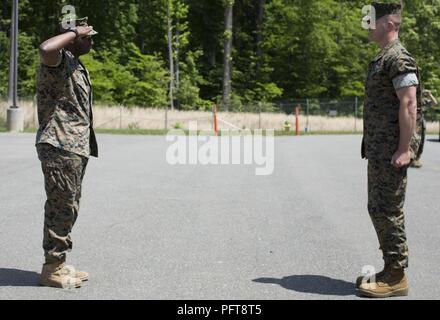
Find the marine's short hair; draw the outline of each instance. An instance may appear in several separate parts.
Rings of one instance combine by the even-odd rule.
[[[393,15],[397,14],[400,15],[402,11],[402,5],[398,3],[383,3],[373,2],[371,5],[375,8],[376,12],[376,20],[378,20],[383,17],[389,15]]]

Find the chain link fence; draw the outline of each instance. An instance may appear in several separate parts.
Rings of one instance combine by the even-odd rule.
[[[363,101],[357,98],[343,100],[329,99],[293,99],[269,103],[258,102],[245,104],[233,104],[228,112],[220,106],[217,114],[219,130],[232,129],[273,129],[277,131],[295,131],[297,122],[296,111],[298,107],[298,124],[300,133],[361,133],[363,129]],[[199,130],[214,130],[214,113],[210,111],[181,111],[177,110],[127,107],[121,106],[104,106],[97,104],[94,108],[94,124],[96,129],[121,130],[135,130],[139,129],[154,130],[188,129],[191,123],[196,123]],[[19,106],[24,109],[26,129],[35,129],[38,125],[38,121],[35,97],[20,100]],[[430,109],[426,115],[428,122],[428,129],[430,133],[440,132],[439,117],[438,109]],[[6,111],[9,106],[5,97],[0,96],[0,128],[5,127]]]
[[[224,108],[220,108],[220,113],[230,114],[239,113],[246,115],[248,118],[244,127],[251,129],[270,129],[290,131],[296,124],[296,114],[298,108],[298,116],[300,131],[305,133],[322,132],[346,132],[351,133],[361,132],[363,127],[362,120],[363,113],[362,102],[357,98],[345,100],[313,99],[293,99],[281,101],[274,103],[263,103],[259,102],[246,104],[232,104],[228,113]]]
[[[290,131],[296,123],[296,108],[299,107],[299,122],[302,132],[362,132],[362,115],[358,99],[339,101],[335,101],[312,99],[297,99],[295,100],[283,101],[276,103],[262,103],[262,102],[234,105],[228,111],[220,107],[218,111],[218,118],[219,130],[232,129],[273,129],[279,131]],[[127,108],[122,106],[108,107],[97,106],[94,110],[95,126],[99,129],[141,129],[164,130],[173,128],[182,129],[188,129],[191,123],[197,122],[198,130],[212,130],[214,125],[214,112],[168,110],[162,109]]]

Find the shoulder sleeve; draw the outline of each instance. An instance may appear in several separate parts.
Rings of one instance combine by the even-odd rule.
[[[58,62],[54,65],[50,65],[42,63],[45,66],[52,68],[56,68],[60,66],[62,62],[63,56],[63,51],[59,51],[58,58]]]
[[[408,53],[402,52],[390,59],[390,63],[389,74],[390,78],[393,82],[395,89],[400,89],[405,87],[416,86],[420,84],[418,77],[418,68],[416,62]]]
[[[400,54],[390,60],[390,65],[389,74],[391,79],[393,80],[398,77],[408,74],[416,74],[418,73],[418,69],[417,65],[415,61],[410,55],[406,54]]]
[[[60,60],[56,66],[48,66],[42,63],[41,65],[41,69],[46,75],[54,77],[54,78],[59,80],[64,78],[68,76],[68,69],[69,62],[68,64],[69,57],[65,51],[66,50],[62,50],[60,56]]]
[[[392,80],[393,82],[394,88],[397,90],[402,88],[414,86],[418,86],[419,85],[419,81],[416,73],[408,73],[396,77]]]

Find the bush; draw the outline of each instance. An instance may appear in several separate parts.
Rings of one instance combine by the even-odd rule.
[[[129,59],[127,65],[125,66],[119,62],[119,54],[111,53],[105,51],[101,53],[93,52],[82,59],[89,70],[91,74],[94,90],[95,100],[100,102],[112,104],[120,104],[126,106],[155,107],[160,108],[167,106],[167,97],[168,73],[157,57],[149,55],[143,55],[135,45],[129,44]]]
[[[197,68],[196,62],[200,57],[202,53],[200,50],[195,52],[189,52],[186,57],[185,61],[180,63],[181,75],[180,84],[179,88],[176,93],[176,98],[179,103],[179,108],[183,110],[196,110],[205,111],[211,109],[211,102],[200,98],[200,85],[205,84],[205,81],[200,74]]]

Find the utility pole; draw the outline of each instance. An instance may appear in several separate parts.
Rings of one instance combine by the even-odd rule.
[[[355,126],[354,130],[355,128],[355,133],[357,133],[357,126],[358,110],[358,97],[355,97]]]
[[[24,130],[24,118],[22,109],[18,105],[17,85],[18,83],[18,25],[18,0],[12,0],[13,4],[12,8],[11,31],[11,36],[10,34],[11,42],[10,69],[9,80],[9,101],[13,104],[7,111],[7,130],[11,132],[20,132]]]
[[[175,79],[174,61],[173,44],[173,34],[172,19],[172,15],[171,11],[172,9],[172,5],[171,0],[168,0],[167,14],[168,34],[168,41],[169,59],[170,77],[169,94],[170,104],[171,110],[174,110],[174,99]]]
[[[310,132],[309,121],[310,103],[310,100],[308,99],[306,99],[306,133],[309,133]]]
[[[225,111],[229,111],[231,102],[232,86],[231,80],[232,76],[232,55],[233,33],[233,8],[235,0],[224,0],[225,6],[225,32],[224,55],[224,63],[223,84],[222,103],[225,109]]]

